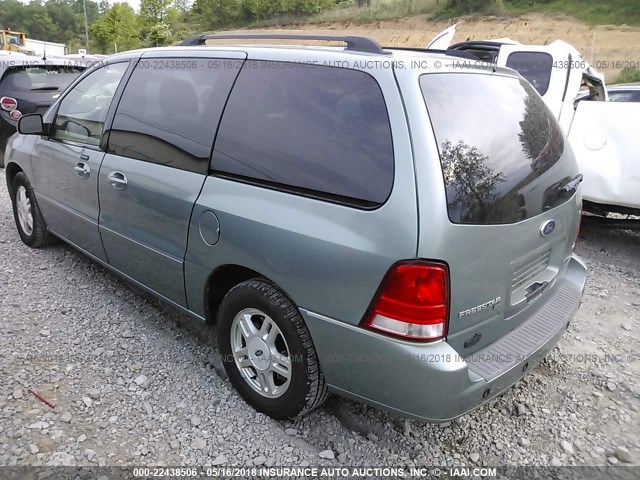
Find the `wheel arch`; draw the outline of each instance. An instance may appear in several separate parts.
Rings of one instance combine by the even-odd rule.
[[[237,264],[226,264],[217,267],[209,276],[206,283],[204,293],[205,315],[207,323],[215,324],[217,319],[217,313],[224,297],[235,286],[245,281],[256,278],[266,281],[281,291],[295,304],[287,292],[276,283],[265,275],[253,269]]]
[[[6,178],[7,188],[11,197],[13,196],[12,186],[14,178],[18,173],[23,172],[22,168],[17,164],[12,162],[5,166],[5,172]]]

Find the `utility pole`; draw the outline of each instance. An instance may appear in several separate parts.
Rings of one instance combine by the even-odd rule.
[[[87,13],[86,4],[86,0],[83,0],[84,17],[85,37],[85,47],[88,54],[89,52],[89,41],[88,26]]]

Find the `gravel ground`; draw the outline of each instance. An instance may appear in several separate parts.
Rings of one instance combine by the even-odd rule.
[[[32,250],[21,243],[15,229],[2,170],[0,182],[0,465],[333,465],[419,465],[575,465],[640,464],[640,402],[638,340],[640,336],[640,233],[584,228],[578,249],[591,270],[583,306],[557,349],[528,376],[497,399],[450,424],[434,425],[404,420],[361,404],[333,397],[322,408],[301,419],[279,422],[257,413],[244,403],[227,382],[216,353],[214,332],[122,283],[119,279],[63,244],[42,250]],[[52,410],[27,392],[31,387],[56,405]]]

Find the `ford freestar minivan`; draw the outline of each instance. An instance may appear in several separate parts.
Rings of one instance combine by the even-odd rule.
[[[251,406],[279,420],[306,413],[321,404],[330,391],[408,416],[434,422],[456,418],[501,393],[542,360],[558,341],[581,303],[587,268],[573,253],[580,218],[579,175],[574,157],[554,118],[531,85],[511,69],[462,65],[460,60],[442,53],[382,48],[370,38],[311,36],[305,39],[343,41],[347,46],[209,45],[219,37],[202,35],[185,41],[181,46],[133,51],[112,56],[81,75],[45,115],[23,115],[6,151],[6,175],[19,235],[30,247],[43,247],[57,236],[106,267],[196,317],[217,324],[219,348],[232,383]],[[235,36],[248,44],[253,36]]]

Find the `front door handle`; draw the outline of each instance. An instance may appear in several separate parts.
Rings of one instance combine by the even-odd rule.
[[[125,175],[121,172],[117,171],[113,171],[108,175],[108,179],[113,188],[117,190],[125,190],[127,183],[127,179]]]
[[[89,177],[90,175],[90,167],[87,163],[83,162],[79,162],[75,165],[74,170],[76,175],[81,178],[85,179]]]

